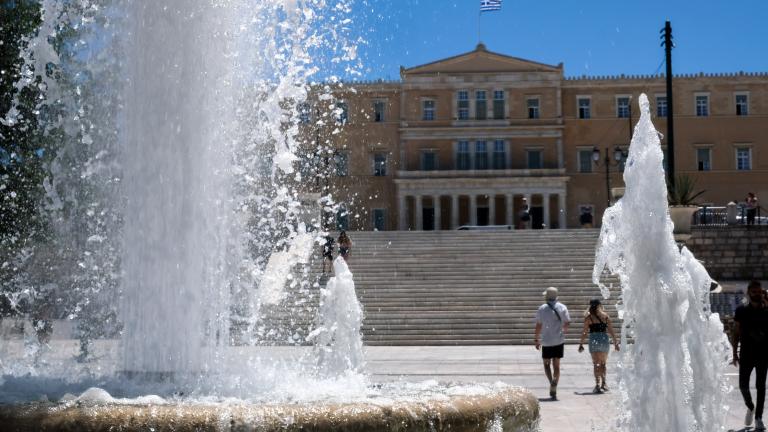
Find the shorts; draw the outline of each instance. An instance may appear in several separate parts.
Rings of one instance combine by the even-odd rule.
[[[564,344],[553,346],[542,346],[542,358],[544,359],[559,358],[563,358],[564,354]]]
[[[589,353],[602,352],[608,352],[610,347],[609,338],[608,333],[604,332],[589,333]]]

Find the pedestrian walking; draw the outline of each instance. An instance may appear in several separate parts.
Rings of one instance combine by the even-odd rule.
[[[750,426],[755,420],[755,430],[764,432],[765,428],[762,417],[765,399],[766,378],[768,371],[768,303],[759,281],[753,280],[748,285],[746,294],[748,303],[737,308],[735,312],[732,338],[733,356],[732,364],[739,368],[739,385],[747,410],[745,418],[745,425]],[[752,370],[756,370],[756,381],[755,385],[757,392],[756,404],[753,402],[749,386]]]
[[[579,220],[582,228],[592,228],[593,226],[593,216],[591,210],[591,208],[583,208]]]
[[[326,274],[326,264],[329,264],[330,269],[332,269],[333,263],[333,254],[335,239],[330,236],[324,236],[325,242],[323,245],[322,255],[323,259],[323,265],[322,272]]]
[[[754,225],[757,212],[758,204],[758,200],[756,196],[753,192],[749,192],[745,200],[746,213],[747,225]]]
[[[522,198],[522,209],[519,214],[518,229],[526,229],[531,218],[530,215],[530,209],[529,204],[526,198]]]
[[[339,248],[339,255],[344,258],[346,262],[351,252],[352,242],[348,235],[347,235],[345,231],[341,231],[338,238]]]
[[[570,323],[570,317],[567,307],[558,301],[558,290],[554,287],[548,287],[543,293],[546,302],[538,308],[536,316],[535,337],[535,349],[541,350],[545,374],[550,384],[550,397],[556,401],[557,387],[560,375],[560,361],[563,357],[564,353],[565,333]]]
[[[607,361],[610,348],[609,334],[612,340],[616,351],[619,351],[619,343],[613,329],[610,317],[605,311],[599,299],[594,299],[590,301],[590,307],[585,313],[584,325],[578,348],[579,353],[584,351],[583,343],[589,334],[589,351],[591,355],[593,363],[593,370],[596,383],[592,393],[601,393],[609,390],[606,381]]]

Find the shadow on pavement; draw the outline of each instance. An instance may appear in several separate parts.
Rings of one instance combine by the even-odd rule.
[[[606,394],[605,392],[597,393],[591,392],[593,391],[590,391],[586,392],[574,392],[575,395],[586,396],[601,396]]]

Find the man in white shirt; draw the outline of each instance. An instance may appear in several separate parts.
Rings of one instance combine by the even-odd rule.
[[[565,335],[570,322],[569,312],[566,306],[557,301],[558,291],[556,287],[548,287],[543,293],[547,302],[539,307],[536,315],[535,338],[535,346],[537,350],[541,349],[545,373],[550,383],[550,397],[556,401],[556,393],[560,372],[560,360],[563,356],[564,349]]]

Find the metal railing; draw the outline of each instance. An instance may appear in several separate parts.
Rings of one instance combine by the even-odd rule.
[[[697,226],[726,226],[730,225],[727,220],[727,207],[721,206],[702,206],[693,215],[692,225]],[[736,221],[734,225],[746,225],[749,219],[746,206],[742,205],[738,205],[738,212],[736,216]],[[768,225],[768,216],[761,216],[766,213],[764,208],[757,206],[754,221],[754,225]]]

